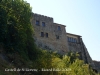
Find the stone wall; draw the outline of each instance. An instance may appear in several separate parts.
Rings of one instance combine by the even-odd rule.
[[[84,62],[88,64],[94,69],[96,68],[95,65],[90,56],[87,49],[84,44],[82,39],[80,35],[78,35],[67,33],[67,40],[68,38],[67,42],[68,40],[68,45],[69,51],[74,52],[78,52],[80,55],[80,59],[83,60],[84,60]],[[75,42],[75,40],[76,40],[76,41]]]
[[[95,65],[97,71],[100,72],[100,61],[93,61]]]
[[[74,52],[81,52],[81,47],[79,41],[79,39],[81,36],[68,33],[66,33],[67,43],[68,41],[68,47],[69,51]]]
[[[37,45],[38,46],[41,48],[49,50],[57,51],[58,53],[63,54],[67,52],[68,51],[68,47],[66,37],[66,33],[65,26],[60,24],[54,23],[53,22],[53,18],[41,15],[35,14],[33,14],[33,18],[34,17],[32,20],[32,24],[34,28],[35,37],[34,35],[35,42]],[[44,36],[42,38],[41,36],[41,32],[43,32]],[[39,21],[39,25],[36,25],[36,21]],[[42,22],[46,23],[45,24],[45,26],[42,26]],[[46,37],[46,34],[48,34],[48,37]],[[59,26],[59,30],[58,28]]]

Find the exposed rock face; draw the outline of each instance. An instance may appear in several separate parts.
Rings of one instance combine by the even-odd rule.
[[[49,50],[56,51],[61,54],[65,54],[70,51],[74,52],[78,52],[80,55],[80,59],[84,60],[86,64],[87,63],[91,65],[89,66],[92,66],[93,69],[97,69],[96,68],[93,61],[92,60],[87,50],[87,49],[84,44],[80,35],[70,34],[72,33],[67,33],[65,29],[66,26],[61,24],[58,24],[53,22],[53,18],[42,15],[36,14],[32,14],[33,18],[31,20],[32,24],[34,28],[35,37],[34,35],[35,42],[37,46],[43,49]],[[98,69],[100,69],[99,67]]]

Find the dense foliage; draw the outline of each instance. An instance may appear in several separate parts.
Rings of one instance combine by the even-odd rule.
[[[31,10],[30,5],[26,2],[22,0],[2,0],[0,3],[0,45],[3,45],[5,49],[5,52],[8,53],[12,53],[17,52],[21,54],[19,55],[22,55],[27,61],[28,57],[27,59],[28,55],[30,59],[34,59],[30,56],[34,54],[35,56],[36,54],[35,52],[37,51],[34,51],[35,49],[33,37],[33,30],[32,26],[30,22],[31,14]]]
[[[0,70],[0,74],[3,75],[18,75],[19,73],[23,75],[58,75],[96,75],[96,73],[91,70],[93,69],[90,69],[88,64],[84,64],[84,62],[83,61],[78,59],[77,56],[79,54],[75,54],[71,53],[67,55],[63,56],[58,55],[57,53],[49,52],[45,50],[42,50],[36,47],[34,43],[33,34],[33,28],[31,24],[30,20],[32,16],[31,13],[32,13],[30,5],[25,1],[21,0],[0,0],[1,1],[0,4],[0,49],[3,49],[1,50],[0,51],[0,65],[1,63]],[[29,72],[23,71],[25,72],[19,72],[15,71],[11,72],[4,72],[4,69],[7,68],[27,68],[27,67],[31,69],[38,69],[38,72],[33,71]],[[48,71],[43,71],[44,69],[48,69]],[[3,57],[5,58],[1,58],[1,56]],[[59,71],[56,70],[58,69]]]

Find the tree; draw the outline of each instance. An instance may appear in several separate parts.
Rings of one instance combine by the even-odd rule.
[[[30,5],[26,1],[20,0],[2,0],[0,3],[0,43],[4,45],[5,51],[7,53],[12,53],[17,52],[26,59],[28,59],[28,57],[31,59],[35,58],[34,55],[36,55],[36,50],[35,50],[36,48],[34,43],[33,34],[33,28],[31,24],[30,20],[32,17],[32,13]]]

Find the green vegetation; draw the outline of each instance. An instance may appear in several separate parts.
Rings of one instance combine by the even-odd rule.
[[[26,2],[22,0],[1,0],[0,5],[0,75],[20,75],[18,74],[25,75],[98,75],[90,69],[88,64],[84,64],[84,62],[83,61],[78,59],[78,54],[76,54],[70,53],[64,56],[61,56],[56,53],[50,52],[37,48],[34,43],[33,34],[34,33],[33,28],[30,21],[31,17],[31,13],[32,13],[30,5]],[[21,68],[38,69],[38,72],[34,71],[27,72],[25,71],[21,72],[23,71],[5,71],[5,69],[9,69],[13,68]],[[50,71],[43,71],[44,69],[48,69]],[[59,71],[56,70],[58,69]],[[52,71],[53,70],[55,71]]]

